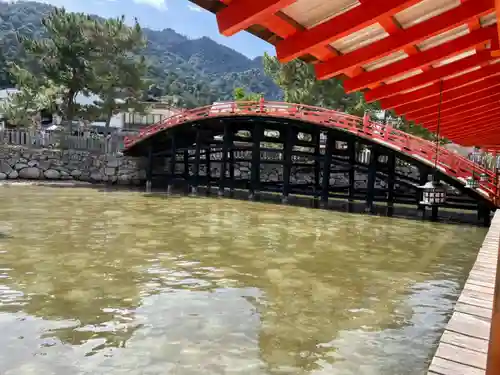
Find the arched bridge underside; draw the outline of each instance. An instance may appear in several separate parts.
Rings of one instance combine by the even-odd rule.
[[[200,188],[209,193],[217,188],[219,195],[241,196],[257,200],[263,196],[280,197],[283,202],[310,197],[321,207],[346,207],[352,212],[361,206],[363,211],[393,215],[396,207],[414,207],[413,211],[435,220],[439,217],[449,217],[453,209],[478,213],[478,220],[488,226],[491,209],[496,209],[497,199],[496,178],[493,173],[457,154],[428,141],[415,137],[389,126],[333,111],[312,107],[279,103],[261,102],[257,103],[223,103],[179,113],[158,124],[143,129],[138,136],[126,139],[124,154],[132,156],[148,157],[147,178],[153,189],[164,189],[168,191],[182,187],[186,191],[198,193]],[[442,207],[429,209],[430,214],[426,215],[426,208],[421,205],[422,192],[418,187],[426,183],[434,172],[448,189],[447,203]],[[468,188],[465,180],[480,173],[482,178],[477,188]]]

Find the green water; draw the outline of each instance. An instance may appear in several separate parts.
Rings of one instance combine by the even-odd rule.
[[[371,374],[423,374],[486,231],[481,228],[355,215],[302,208],[209,198],[179,198],[149,197],[139,193],[8,185],[0,188],[0,375],[139,374],[151,375],[170,374]]]

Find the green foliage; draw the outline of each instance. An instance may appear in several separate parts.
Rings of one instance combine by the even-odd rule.
[[[365,109],[369,107],[364,104],[363,96],[360,94],[346,95],[341,81],[336,79],[331,79],[319,81],[316,78],[313,66],[300,60],[294,60],[285,64],[281,64],[276,57],[264,54],[264,70],[283,91],[285,101],[335,109],[354,114],[363,114]]]
[[[144,78],[147,72],[147,66],[144,56],[139,56],[146,43],[140,26],[136,21],[133,27],[125,26],[124,17],[116,19],[111,19],[96,23],[102,29],[94,34],[95,46],[100,52],[98,59],[94,60],[93,71],[93,79],[89,81],[89,90],[98,95],[101,100],[94,103],[100,114],[104,116],[106,123],[106,130],[108,131],[112,116],[124,111],[130,110],[144,112],[145,107],[142,101],[144,92],[148,86]]]
[[[250,92],[246,92],[244,88],[238,87],[239,88],[235,88],[233,93],[235,102],[236,101],[259,101],[263,96],[263,94],[259,94]]]
[[[146,72],[145,59],[137,57],[145,45],[140,26],[136,23],[134,27],[125,26],[124,18],[104,20],[97,19],[81,13],[69,13],[62,9],[56,9],[42,20],[45,38],[36,39],[19,34],[18,38],[25,53],[30,59],[21,60],[18,64],[12,62],[10,71],[13,78],[21,92],[8,104],[12,107],[4,109],[12,116],[17,115],[20,123],[28,123],[18,112],[21,99],[27,102],[20,107],[29,108],[30,112],[53,106],[62,114],[63,121],[71,128],[75,117],[90,119],[105,116],[108,128],[112,116],[125,108],[134,107],[142,97],[142,93],[145,86],[143,78]],[[78,94],[87,95],[93,93],[102,99],[93,105],[83,107],[74,101]],[[44,103],[45,107],[40,108],[39,103]]]
[[[264,59],[264,70],[283,91],[285,101],[335,109],[344,112],[361,117],[369,113],[373,119],[375,114],[380,112],[380,108],[379,103],[367,103],[362,93],[358,92],[351,94],[346,94],[341,81],[337,79],[317,80],[315,74],[313,66],[297,59],[285,64],[281,64],[276,57],[265,54]],[[424,128],[397,116],[393,112],[388,115],[387,120],[396,127],[402,130],[429,140],[435,139],[434,134]]]

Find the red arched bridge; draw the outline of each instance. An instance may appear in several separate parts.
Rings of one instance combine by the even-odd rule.
[[[125,155],[148,157],[147,179],[156,188],[166,187],[169,191],[182,181],[195,191],[200,187],[210,190],[217,187],[221,196],[227,191],[247,190],[250,198],[257,198],[261,193],[272,192],[281,194],[284,201],[290,196],[310,196],[326,205],[332,200],[345,199],[350,205],[361,200],[369,211],[376,212],[376,202],[386,202],[388,215],[393,215],[394,204],[414,204],[423,212],[421,187],[433,176],[447,185],[448,195],[445,207],[478,210],[478,214],[488,223],[490,211],[498,207],[498,196],[496,171],[488,170],[455,152],[387,125],[328,109],[298,104],[259,101],[261,102],[226,102],[177,113],[161,122],[142,129],[138,135],[125,140]],[[433,216],[437,216],[437,209],[433,211]]]

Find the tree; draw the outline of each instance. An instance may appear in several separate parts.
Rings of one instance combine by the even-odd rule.
[[[314,67],[300,60],[294,60],[285,64],[281,64],[277,58],[266,53],[263,59],[265,73],[284,91],[284,101],[289,102],[319,106],[342,110],[352,107],[354,102],[352,97],[345,94],[341,81],[334,79],[320,81],[315,78]]]
[[[330,108],[338,110],[361,117],[367,114],[372,116],[381,110],[379,103],[367,103],[362,93],[358,92],[350,94],[346,94],[341,81],[335,78],[324,80],[317,80],[313,66],[300,60],[294,60],[285,64],[281,64],[277,58],[266,54],[264,56],[264,70],[273,80],[277,85],[283,89],[285,101]],[[431,140],[435,139],[435,135],[428,130],[424,128],[397,116],[394,112],[390,112],[389,116],[389,120],[395,127],[412,134]]]
[[[31,59],[20,64],[12,64],[11,72],[17,86],[24,94],[19,97],[29,100],[34,97],[28,93],[50,91],[64,122],[71,132],[74,117],[86,118],[105,117],[108,129],[112,115],[125,108],[138,108],[144,85],[143,77],[147,70],[144,58],[137,57],[146,44],[137,21],[133,27],[126,26],[123,18],[103,20],[80,13],[68,13],[63,9],[55,9],[50,15],[42,20],[46,38],[42,39],[34,39],[18,35],[26,53]],[[94,106],[81,106],[74,101],[78,94],[88,95],[95,94],[100,98]],[[38,109],[31,102],[29,108]]]
[[[17,35],[26,53],[37,63],[35,68],[27,64],[22,68],[18,66],[13,70],[13,75],[18,87],[22,90],[38,90],[40,86],[46,86],[49,82],[58,89],[60,96],[59,106],[62,114],[63,120],[71,131],[73,119],[78,110],[78,106],[75,102],[75,97],[80,93],[88,94],[88,87],[95,79],[95,74],[92,62],[99,56],[100,51],[96,49],[94,36],[99,27],[96,19],[82,13],[68,13],[63,9],[55,9],[50,15],[42,20],[46,38],[38,39]],[[20,83],[19,73],[26,75],[31,72],[32,78]]]
[[[144,57],[138,57],[146,43],[140,26],[136,19],[134,27],[126,26],[123,17],[115,19],[110,19],[98,24],[100,30],[93,35],[95,46],[101,53],[94,63],[94,78],[89,85],[89,90],[101,98],[95,103],[99,113],[106,119],[106,133],[109,133],[111,118],[119,112],[131,110],[140,112],[144,112],[145,106],[142,102],[143,94],[148,88],[147,82],[144,78],[147,72],[147,67]]]
[[[259,101],[263,96],[263,94],[259,94],[251,92],[246,92],[244,88],[239,87],[234,89],[233,94],[235,102],[236,101]]]

